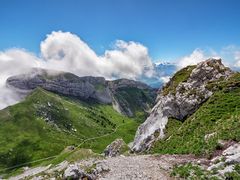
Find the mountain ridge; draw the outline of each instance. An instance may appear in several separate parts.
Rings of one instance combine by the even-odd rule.
[[[125,79],[121,79],[110,81],[105,80],[105,78],[101,77],[97,77],[89,76],[79,77],[71,73],[49,70],[43,69],[39,69],[34,68],[30,72],[23,74],[15,76],[9,77],[6,82],[8,87],[13,88],[18,91],[26,93],[26,91],[29,92],[38,87],[40,87],[46,90],[57,93],[78,98],[82,100],[93,100],[99,103],[108,104],[113,104],[113,106],[118,112],[123,114],[127,116],[134,116],[136,112],[134,111],[143,111],[148,112],[151,106],[153,105],[156,94],[155,90],[147,85],[141,82],[132,80]],[[125,100],[124,96],[121,97],[121,101],[117,96],[120,89],[125,89],[125,95],[129,95],[127,91],[132,89],[139,92],[139,96],[146,96],[147,98],[143,101],[138,101],[138,107],[136,110],[132,108],[128,101]]]

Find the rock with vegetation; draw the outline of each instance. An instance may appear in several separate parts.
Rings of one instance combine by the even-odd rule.
[[[158,153],[167,153],[169,154],[182,153],[186,154],[187,153],[199,155],[204,155],[209,157],[213,156],[220,151],[225,148],[225,141],[231,141],[240,142],[240,129],[238,128],[240,125],[240,103],[239,105],[240,97],[239,95],[240,91],[240,73],[236,72],[227,79],[221,79],[207,83],[206,87],[213,92],[212,96],[207,100],[191,115],[184,120],[184,122],[171,118],[169,118],[165,131],[165,137],[154,143],[151,149],[151,152]]]
[[[46,90],[63,95],[72,97],[87,101],[93,101],[104,104],[112,104],[115,110],[122,114],[130,117],[135,116],[141,115],[145,115],[151,108],[153,106],[156,95],[156,91],[152,88],[143,83],[136,81],[125,79],[121,79],[113,81],[108,81],[101,77],[93,77],[89,76],[83,77],[79,77],[71,73],[50,70],[34,68],[29,72],[25,74],[14,76],[7,79],[7,85],[22,93],[30,92],[38,87],[40,87]]]
[[[125,152],[129,149],[127,145],[123,140],[124,139],[116,139],[116,140],[112,142],[112,143],[108,145],[104,151],[104,155],[107,157],[114,157],[119,155]]]
[[[207,159],[204,161],[200,161],[200,160],[196,163],[197,162],[179,164],[174,166],[172,173],[172,175],[180,178],[189,179],[217,179],[221,180],[228,179],[239,179],[240,177],[240,166],[239,162],[240,148],[240,144],[238,143],[231,142],[227,142],[224,144],[228,147],[220,152],[220,154],[210,159],[211,160]]]
[[[80,166],[76,163],[74,164],[70,164],[66,169],[64,172],[64,179],[68,180],[69,179],[74,179],[72,180],[77,179],[75,180],[80,179],[84,179],[91,180],[96,179],[96,177],[83,171]]]
[[[170,117],[182,121],[195,112],[213,93],[211,89],[207,88],[207,85],[211,82],[218,80],[228,79],[233,73],[230,69],[226,67],[222,64],[221,59],[209,59],[205,61],[200,63],[195,66],[189,66],[178,71],[171,79],[163,88],[160,93],[157,99],[157,104],[155,105],[146,121],[139,127],[135,137],[134,143],[132,149],[135,151],[142,151],[150,148],[152,144],[155,140],[164,138],[164,131]]]

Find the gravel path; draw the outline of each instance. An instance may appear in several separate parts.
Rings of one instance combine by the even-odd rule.
[[[195,159],[188,156],[171,156],[165,155],[161,156],[143,155],[137,155],[139,156],[134,156],[126,157],[122,156],[110,158],[106,159],[106,163],[110,169],[110,171],[104,174],[98,179],[103,180],[156,180],[169,180],[174,179],[169,176],[169,171],[172,167],[174,164],[188,161],[195,161]]]
[[[121,155],[116,157],[110,157],[102,160],[96,159],[92,159],[82,160],[76,163],[82,167],[92,167],[93,164],[97,164],[96,169],[98,169],[98,163],[101,170],[102,168],[106,169],[99,171],[97,179],[102,180],[171,180],[176,178],[171,178],[169,174],[173,165],[181,163],[191,162],[195,162],[201,160],[201,159],[188,155],[137,155],[125,156]],[[43,167],[39,167],[27,169],[24,173],[14,177],[10,178],[10,180],[18,180],[27,178],[32,177],[36,177],[34,178],[40,177],[44,179],[51,177],[56,177],[54,172],[59,172],[64,171],[68,166],[69,164],[66,160],[55,167],[50,168],[51,165]],[[38,173],[43,173],[48,176],[41,177]]]

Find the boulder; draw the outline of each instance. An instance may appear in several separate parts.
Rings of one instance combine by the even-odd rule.
[[[104,155],[107,157],[114,157],[119,155],[124,152],[128,150],[128,146],[127,145],[123,140],[124,139],[116,139],[116,140],[112,142],[112,143],[108,145],[104,151]]]
[[[84,179],[91,180],[96,179],[93,176],[86,173],[81,169],[77,163],[73,164],[70,164],[64,172],[64,179],[70,179],[75,180]]]

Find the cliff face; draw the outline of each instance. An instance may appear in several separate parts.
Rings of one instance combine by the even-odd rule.
[[[132,107],[131,99],[127,99],[130,96],[137,101],[139,106],[138,110],[143,111],[148,111],[153,104],[156,96],[155,90],[143,83],[131,80],[123,79],[112,81],[108,81],[101,77],[93,77],[89,76],[83,77],[79,77],[75,75],[70,73],[41,69],[33,69],[28,73],[11,77],[7,79],[7,85],[22,92],[31,91],[38,87],[40,87],[46,90],[64,95],[78,98],[82,100],[93,100],[100,103],[107,104],[113,104],[113,107],[119,112],[125,115],[130,116],[134,116],[137,110]],[[141,97],[147,97],[144,99]]]
[[[222,64],[221,59],[209,59],[205,61],[200,63],[196,66],[190,66],[183,69],[177,72],[170,81],[161,91],[157,99],[157,103],[152,110],[149,117],[146,120],[138,129],[135,138],[132,150],[137,151],[143,151],[149,148],[153,142],[157,139],[164,137],[164,129],[168,122],[168,118],[174,118],[179,120],[183,120],[188,116],[194,113],[201,105],[204,102],[211,96],[213,92],[205,87],[209,82],[214,81],[220,79],[225,79],[229,77],[233,72]]]
[[[108,89],[107,82],[103,77],[79,77],[73,74],[69,73],[65,73],[40,69],[33,69],[30,73],[11,77],[7,79],[7,84],[21,90],[32,90],[38,87],[40,87],[46,90],[62,94],[64,95],[77,97],[84,100],[91,98],[96,100],[101,103],[108,104],[112,102],[109,87]]]

